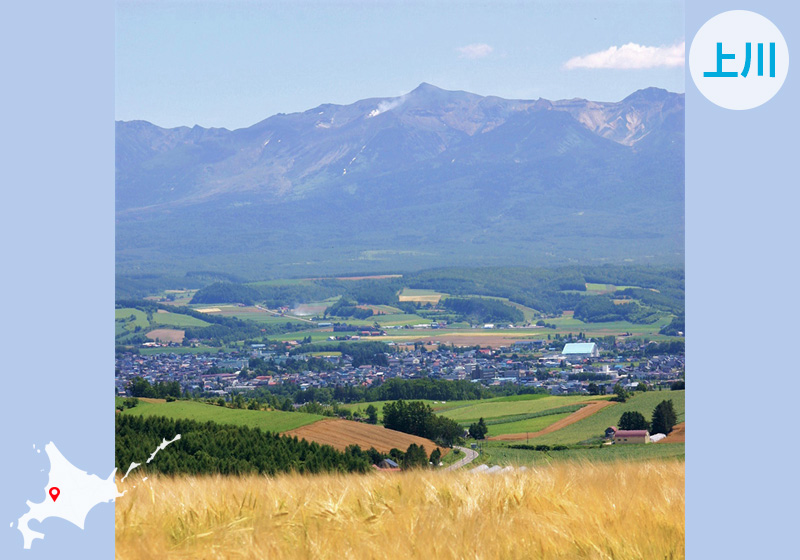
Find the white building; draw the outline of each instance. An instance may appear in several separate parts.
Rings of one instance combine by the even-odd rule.
[[[580,360],[588,358],[595,358],[599,356],[599,352],[596,343],[566,343],[562,351],[562,355],[567,359],[578,359]]]

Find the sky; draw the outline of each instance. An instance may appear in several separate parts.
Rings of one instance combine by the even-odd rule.
[[[600,101],[618,101],[640,88],[652,86],[684,92],[684,2],[672,0],[562,0],[469,2],[263,1],[116,0],[115,111],[116,120],[146,120],[163,127],[190,126],[244,128],[275,114],[304,111],[325,103],[348,104],[364,98],[399,96],[426,82],[442,88],[517,99],[561,99],[577,97]]]

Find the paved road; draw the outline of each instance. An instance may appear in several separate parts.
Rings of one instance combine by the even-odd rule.
[[[477,452],[471,449],[463,447],[455,446],[455,448],[460,450],[465,454],[464,458],[449,466],[443,470],[454,470],[458,469],[474,460],[478,456]]]

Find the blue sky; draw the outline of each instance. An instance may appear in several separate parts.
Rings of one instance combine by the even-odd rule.
[[[246,127],[276,113],[302,111],[324,103],[348,104],[362,98],[399,96],[425,81],[443,88],[511,98],[558,99],[577,97],[614,102],[643,87],[656,86],[683,93],[684,2],[671,0],[614,1],[458,2],[319,1],[271,2],[245,1],[116,1],[116,119],[121,120],[145,119],[160,126],[196,125],[232,128]]]

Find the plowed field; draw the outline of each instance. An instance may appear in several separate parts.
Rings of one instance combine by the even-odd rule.
[[[664,439],[657,443],[681,443],[685,442],[685,421],[674,426],[673,431]]]
[[[328,444],[342,451],[349,445],[357,443],[364,451],[372,447],[383,453],[388,453],[393,447],[405,451],[411,443],[422,445],[428,455],[438,446],[430,440],[416,436],[384,428],[380,426],[340,419],[327,419],[285,432],[286,435],[293,436],[322,444]],[[447,449],[440,448],[444,454]]]
[[[147,338],[158,341],[167,342],[173,342],[180,343],[183,341],[185,334],[185,330],[169,329],[155,329],[146,334]]]

